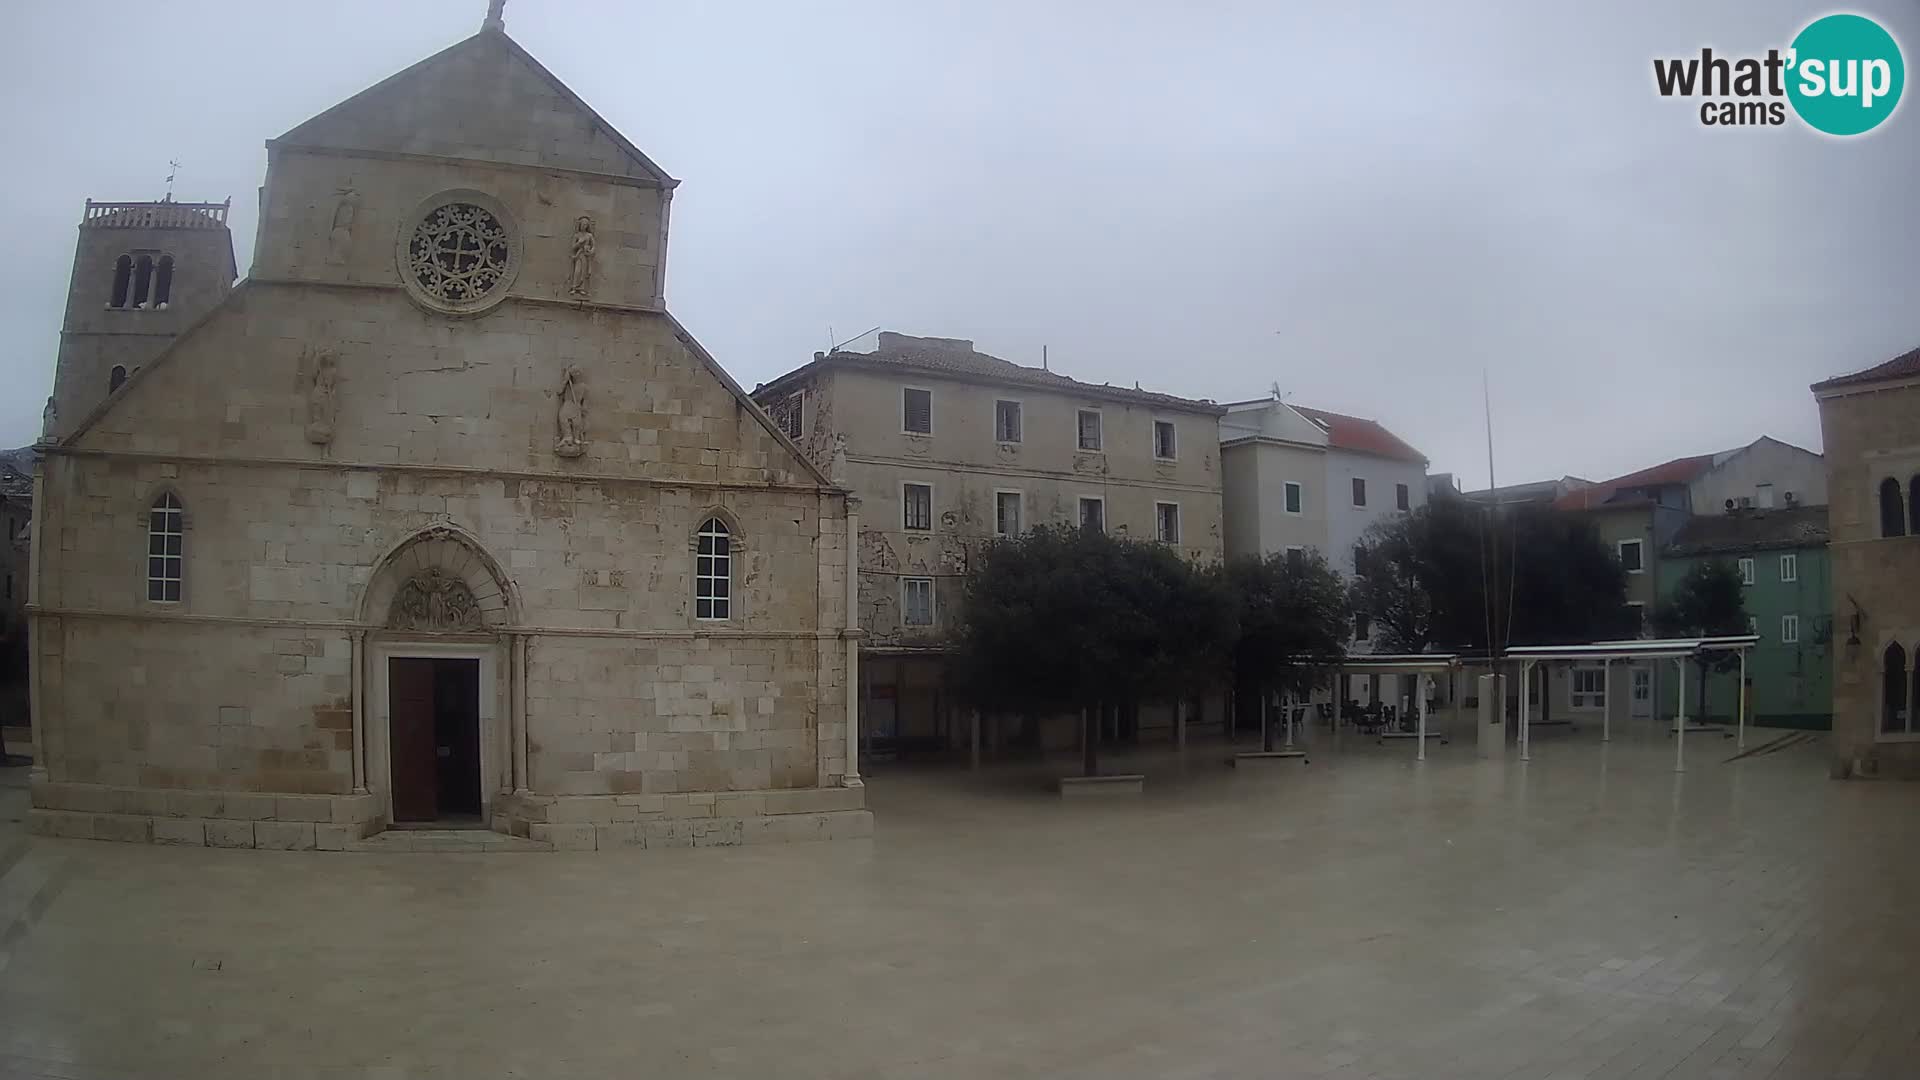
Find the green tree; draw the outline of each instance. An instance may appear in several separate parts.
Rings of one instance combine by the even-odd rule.
[[[1744,604],[1745,587],[1737,565],[1722,559],[1696,563],[1677,581],[1671,595],[1657,606],[1651,623],[1662,637],[1687,638],[1744,635],[1750,631]],[[1708,677],[1711,672],[1725,672],[1739,667],[1739,653],[1730,651],[1696,654],[1692,659],[1697,671],[1699,712],[1703,720],[1708,714]]]
[[[1110,707],[1128,707],[1194,692],[1219,680],[1233,638],[1235,611],[1219,575],[1197,569],[1164,544],[1117,539],[1096,531],[1053,525],[987,546],[967,576],[949,664],[961,693],[978,707],[1031,712],[1081,712],[1085,726],[1083,767],[1088,776],[1097,772],[1098,719]]]
[[[1357,574],[1348,591],[1350,609],[1371,621],[1373,637],[1389,652],[1416,653],[1424,651],[1434,638],[1436,613],[1435,574],[1429,569],[1438,561],[1432,548],[1435,517],[1424,508],[1400,519],[1375,523],[1358,549]]]
[[[1281,553],[1237,559],[1226,565],[1223,577],[1237,605],[1237,637],[1231,652],[1238,701],[1265,700],[1278,691],[1305,698],[1342,660],[1349,624],[1346,589],[1339,575],[1316,553]],[[1263,725],[1263,749],[1272,751],[1272,725]]]
[[[1364,612],[1382,632],[1388,650],[1418,653],[1432,647],[1482,653],[1515,644],[1545,644],[1624,636],[1635,630],[1626,603],[1626,572],[1589,521],[1542,506],[1489,508],[1452,495],[1438,494],[1419,510],[1375,525],[1367,535],[1350,598],[1356,611]]]

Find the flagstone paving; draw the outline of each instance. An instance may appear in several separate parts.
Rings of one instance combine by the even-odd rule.
[[[188,1077],[1289,1077],[1392,1078],[1911,1077],[1920,1073],[1920,785],[1829,781],[1819,740],[1728,764],[1732,743],[1694,734],[1680,775],[1664,735],[1630,728],[1604,746],[1595,731],[1539,733],[1532,762],[1481,761],[1460,741],[1414,764],[1412,744],[1317,746],[1312,758],[1230,770],[1220,744],[1129,758],[1149,779],[1143,797],[1063,801],[1043,786],[1054,765],[877,769],[869,784],[878,830],[873,840],[728,849],[623,852],[281,853],[28,839],[19,769],[0,799],[0,1075],[67,1078]]]

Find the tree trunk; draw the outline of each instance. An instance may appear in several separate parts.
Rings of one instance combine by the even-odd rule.
[[[1103,705],[1093,709],[1083,709],[1083,776],[1090,777],[1097,775],[1097,753],[1096,748],[1099,732],[1098,716],[1105,710]]]

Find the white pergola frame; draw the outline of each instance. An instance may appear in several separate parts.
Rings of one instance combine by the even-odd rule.
[[[1520,664],[1519,734],[1520,760],[1530,761],[1529,677],[1533,666],[1540,663],[1601,662],[1603,671],[1603,741],[1610,741],[1610,723],[1614,696],[1611,689],[1610,666],[1614,660],[1673,660],[1682,677],[1677,680],[1675,731],[1675,772],[1684,772],[1684,740],[1686,726],[1684,670],[1686,661],[1704,652],[1738,651],[1740,663],[1739,694],[1737,713],[1737,748],[1745,749],[1746,681],[1747,652],[1759,641],[1758,634],[1678,639],[1640,639],[1583,644],[1511,647],[1505,650],[1505,658]]]
[[[1344,680],[1349,673],[1372,674],[1406,674],[1429,675],[1445,672],[1449,681],[1449,694],[1457,721],[1460,701],[1456,676],[1461,668],[1461,657],[1456,654],[1349,654],[1334,665],[1334,710],[1336,739],[1343,719],[1345,701]],[[1415,694],[1418,719],[1418,731],[1412,736],[1394,733],[1385,737],[1411,737],[1417,739],[1417,760],[1424,761],[1429,737],[1427,695],[1421,686]]]

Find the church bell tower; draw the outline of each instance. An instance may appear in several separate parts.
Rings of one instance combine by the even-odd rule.
[[[107,397],[224,298],[236,280],[237,270],[228,218],[231,200],[221,203],[183,203],[169,198],[154,202],[86,202],[77,245],[44,437],[63,438]]]

